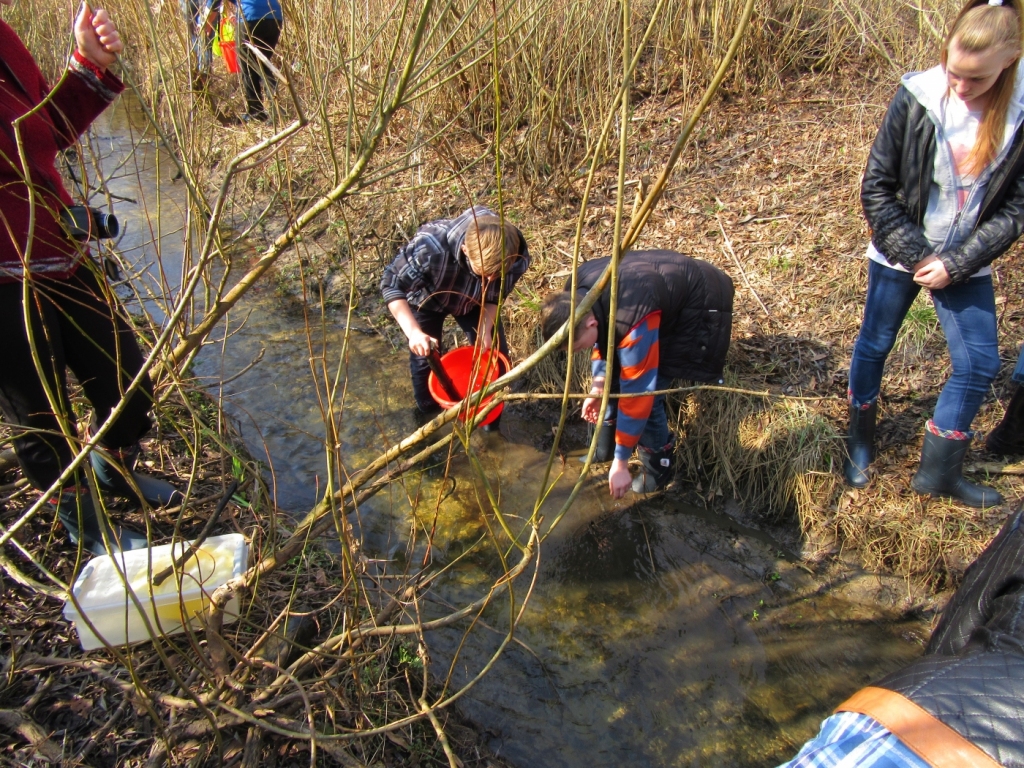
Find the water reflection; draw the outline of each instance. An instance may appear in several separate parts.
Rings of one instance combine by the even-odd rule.
[[[919,647],[902,639],[904,623],[878,614],[869,615],[807,587],[794,589],[795,570],[754,540],[734,539],[666,499],[607,515],[582,526],[545,551],[547,562],[516,645],[506,652],[498,674],[483,679],[464,708],[495,733],[492,746],[519,765],[572,766],[638,765],[769,766],[790,758],[828,712],[853,690],[919,654]],[[455,670],[456,681],[464,681],[498,644],[496,634],[475,635]],[[760,579],[765,567],[784,574],[769,586]],[[462,634],[448,631],[445,643],[454,647]],[[500,610],[487,618],[502,627]]]
[[[521,766],[772,766],[791,756],[833,706],[858,687],[905,663],[921,650],[901,636],[920,626],[835,599],[784,558],[770,540],[678,504],[671,496],[639,503],[611,502],[599,471],[541,549],[539,578],[516,637],[496,666],[460,704],[487,733],[494,749]],[[216,334],[223,343],[208,346],[194,366],[239,424],[250,451],[267,462],[280,507],[304,513],[322,493],[326,472],[322,402],[310,366],[347,367],[348,387],[341,417],[342,454],[348,469],[354,471],[413,429],[405,352],[375,336],[351,335],[348,361],[340,360],[343,336],[337,318],[328,318],[327,336],[310,345],[303,319],[283,311],[272,292],[251,295]],[[416,474],[380,493],[352,516],[368,554],[380,558],[383,571],[419,567],[429,542],[433,566],[456,562],[423,607],[427,615],[441,615],[484,595],[502,572],[497,552],[509,546],[463,453],[453,459],[450,482]],[[127,231],[122,245],[145,276],[157,312],[156,296],[173,296],[180,285],[182,189],[155,174],[160,156],[146,143],[114,187],[116,194],[141,201],[117,207]],[[511,441],[480,433],[472,438],[503,514],[517,534],[531,514],[546,456],[533,450],[531,435],[549,428],[512,409],[503,422]],[[511,615],[507,601],[497,601],[466,638],[464,625],[441,630],[428,636],[435,677],[460,686],[478,673],[500,642]],[[112,163],[135,142],[131,131],[116,119],[100,129]],[[548,525],[576,479],[579,465],[569,461],[542,512]],[[232,381],[262,352],[262,362]],[[160,220],[154,217],[158,187]]]

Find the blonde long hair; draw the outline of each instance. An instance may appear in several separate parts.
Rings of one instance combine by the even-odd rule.
[[[980,124],[976,140],[966,164],[971,173],[980,173],[997,155],[1002,144],[1007,111],[1013,94],[1017,67],[1024,43],[1024,18],[1019,11],[1018,0],[1003,0],[1002,5],[991,5],[985,0],[968,0],[951,26],[941,51],[941,62],[944,69],[947,65],[949,49],[955,39],[959,48],[966,53],[979,53],[996,47],[1014,55],[1012,63],[1002,71],[991,90],[991,96]]]

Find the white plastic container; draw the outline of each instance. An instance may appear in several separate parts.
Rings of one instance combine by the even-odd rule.
[[[118,553],[115,560],[109,555],[95,557],[84,567],[71,589],[78,606],[70,598],[65,605],[63,616],[75,624],[83,650],[103,647],[104,643],[114,646],[148,640],[153,637],[183,632],[186,623],[199,627],[198,618],[208,606],[213,592],[231,579],[242,574],[247,566],[248,551],[244,537],[237,533],[208,538],[197,551],[182,567],[178,575],[172,573],[157,587],[152,587],[152,577],[172,564],[172,544]],[[238,601],[234,596],[225,607],[225,624],[238,618]],[[179,542],[173,545],[173,556],[180,557],[189,543]],[[142,614],[149,620],[150,631]],[[87,616],[92,627],[82,619]],[[129,594],[129,588],[137,604]]]

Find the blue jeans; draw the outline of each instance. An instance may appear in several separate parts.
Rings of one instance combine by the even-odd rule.
[[[990,275],[970,279],[964,283],[931,292],[936,313],[945,335],[952,365],[952,374],[940,393],[932,420],[937,429],[967,432],[999,369],[994,294]],[[869,404],[878,399],[885,362],[894,345],[901,325],[920,288],[913,280],[913,275],[870,261],[868,288],[863,322],[854,348],[849,377],[851,402],[855,407]]]
[[[1022,346],[1018,360],[1014,370],[1011,376],[1012,380],[1020,384],[1024,385],[1024,346]]]
[[[652,409],[638,443],[653,452],[659,451],[669,443],[670,437],[664,395],[657,395],[654,399]],[[669,389],[672,385],[673,379],[664,375],[659,372],[655,386],[658,390]],[[615,420],[617,415],[617,400],[610,400],[606,415],[606,424]],[[613,386],[612,393],[620,392],[617,379]]]
[[[209,73],[212,59],[212,38],[208,37],[204,28],[204,18],[206,14],[206,3],[201,0],[180,0],[181,11],[185,19],[190,39],[190,52],[195,64],[195,72],[204,74]]]

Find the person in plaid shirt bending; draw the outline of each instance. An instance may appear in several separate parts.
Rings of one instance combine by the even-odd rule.
[[[473,343],[484,349],[491,348],[496,333],[500,350],[507,356],[508,348],[498,313],[499,303],[505,299],[529,266],[530,258],[526,243],[521,231],[484,206],[474,206],[455,218],[432,221],[422,226],[385,269],[381,282],[381,291],[388,308],[409,340],[411,376],[419,423],[423,423],[441,410],[428,391],[429,367],[427,357],[432,345],[444,352],[442,330],[445,318],[451,315]],[[497,429],[497,421],[484,428]]]

